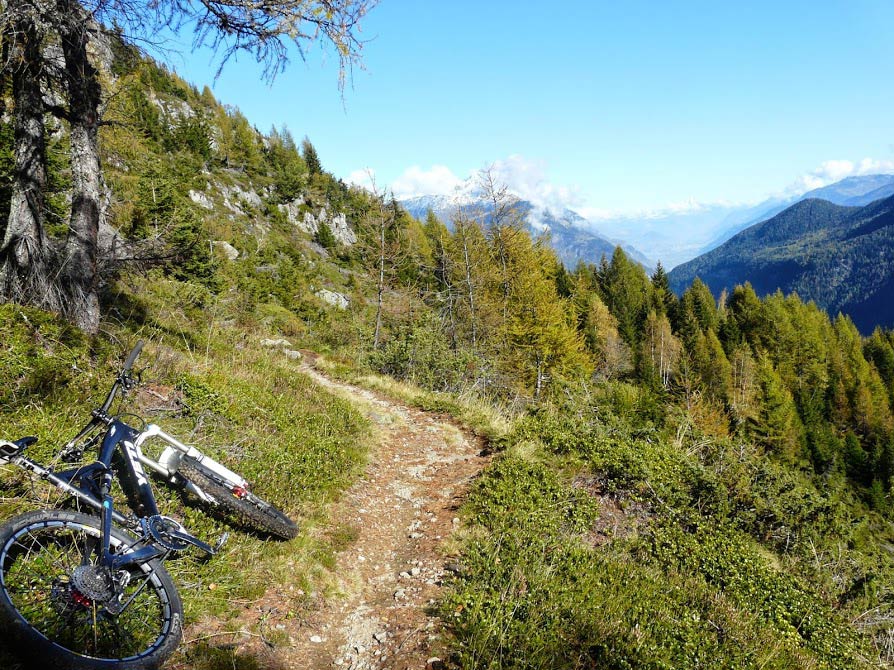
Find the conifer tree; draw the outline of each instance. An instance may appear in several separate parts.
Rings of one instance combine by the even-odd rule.
[[[661,262],[659,261],[651,278],[653,303],[651,307],[660,313],[666,314],[672,325],[676,325],[678,305],[679,301],[671,289],[668,276]]]
[[[724,323],[723,339],[729,351],[746,342],[753,348],[761,345],[762,338],[767,334],[764,326],[763,305],[750,284],[746,282],[744,285],[739,285],[734,288],[727,301],[727,317]]]
[[[833,415],[838,419],[840,428],[853,428],[870,444],[883,444],[894,430],[894,422],[887,392],[877,370],[867,362],[863,354],[862,339],[856,327],[848,317],[839,315],[833,324],[836,337],[836,349],[831,372],[835,385]]]
[[[616,247],[610,263],[602,262],[597,273],[597,277],[601,297],[612,314],[617,319],[619,332],[629,347],[636,347],[648,312],[651,294],[651,284],[643,269],[638,265],[630,260],[620,247]]]
[[[463,334],[474,352],[482,342],[489,336],[492,325],[492,307],[485,294],[485,289],[491,269],[490,253],[484,232],[479,224],[462,211],[458,211],[454,216],[453,223],[454,230],[450,251],[452,259],[453,283],[458,287],[456,304],[458,320]]]
[[[580,375],[587,369],[583,348],[583,342],[575,326],[573,312],[569,303],[559,297],[550,269],[555,267],[553,252],[538,243],[533,243],[526,231],[519,231],[505,248],[509,278],[505,327],[506,332],[500,339],[506,341],[499,352],[504,368],[520,374],[535,398],[542,396],[547,385],[557,375]]]
[[[450,339],[451,348],[455,351],[457,347],[457,329],[455,303],[457,296],[457,287],[454,283],[455,271],[450,253],[451,239],[450,233],[446,227],[429,208],[423,228],[428,240],[432,255],[432,271],[436,304],[439,306],[441,320]]]
[[[322,166],[316,150],[315,148],[309,139],[306,136],[302,142],[302,156],[307,167],[309,173],[311,177],[322,174]]]
[[[768,356],[762,355],[758,357],[756,372],[758,409],[756,418],[751,422],[751,431],[757,440],[786,462],[795,463],[802,455],[804,429],[797,411],[792,395],[780,378]]]
[[[680,301],[678,311],[677,330],[688,344],[694,343],[697,333],[704,333],[717,330],[720,324],[719,313],[709,288],[698,277],[684,293]]]
[[[732,381],[732,367],[714,331],[709,329],[705,334],[698,332],[691,354],[691,358],[694,370],[701,381],[702,388],[713,398],[720,401],[726,401],[731,393]]]
[[[308,169],[300,155],[291,134],[287,128],[279,130],[275,127],[271,130],[267,143],[266,154],[269,168],[274,172],[274,187],[276,191],[276,198],[279,203],[285,203],[293,200],[298,197],[308,178]]]
[[[865,357],[873,364],[889,393],[889,399],[894,407],[894,349],[889,339],[885,335],[881,328],[876,328],[864,345]]]
[[[731,381],[729,399],[730,409],[734,422],[740,426],[745,425],[754,417],[757,391],[756,366],[752,353],[747,344],[743,344],[734,349],[730,357],[730,365]]]
[[[578,328],[583,335],[584,345],[590,353],[595,366],[595,372],[600,376],[609,378],[618,376],[629,371],[633,360],[629,348],[619,335],[616,321],[591,284],[592,276],[586,268],[580,267],[573,276],[572,303],[577,314]]]
[[[0,15],[3,51],[3,66],[0,70],[0,80],[5,84],[11,80],[13,141],[13,153],[10,172],[12,176],[6,220],[2,224],[3,235],[0,239],[0,299],[28,303],[52,309],[59,309],[58,292],[54,291],[50,279],[52,259],[46,228],[47,159],[42,85],[46,67],[41,51],[47,24],[33,16],[27,3],[17,3],[15,7],[6,2]]]

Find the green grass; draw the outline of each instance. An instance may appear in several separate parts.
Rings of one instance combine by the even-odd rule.
[[[889,591],[877,584],[873,597],[864,592],[863,578],[888,580],[893,570],[878,534],[860,544],[859,531],[848,530],[850,505],[837,499],[838,491],[817,489],[812,481],[771,463],[754,449],[681,431],[679,414],[658,412],[649,398],[631,396],[627,388],[595,389],[588,404],[576,401],[560,408],[538,408],[519,420],[503,441],[508,449],[481,475],[464,510],[468,528],[461,550],[462,572],[451,582],[440,611],[453,636],[454,659],[461,668],[837,668],[879,667],[885,657],[873,638],[849,623],[872,603],[884,603]],[[849,537],[848,570],[818,567],[833,543]],[[634,531],[599,535],[596,530],[618,522]],[[817,560],[806,560],[811,546]],[[616,515],[601,522],[600,514]]]
[[[60,446],[89,418],[89,410],[100,403],[127,349],[140,336],[148,342],[135,368],[143,368],[143,391],[132,394],[120,408],[157,424],[183,441],[193,444],[249,479],[256,493],[286,511],[302,528],[297,539],[287,542],[272,541],[213,513],[156,480],[154,488],[162,512],[175,517],[199,537],[212,542],[225,531],[231,536],[221,553],[205,562],[191,552],[166,563],[183,597],[187,625],[213,617],[224,626],[272,586],[288,596],[279,606],[298,616],[308,605],[311,594],[329,592],[336,553],[352,541],[353,529],[327,530],[327,505],[351,484],[362,468],[371,433],[367,420],[348,402],[315,385],[286,356],[245,343],[237,334],[218,329],[213,340],[204,341],[201,329],[192,329],[193,337],[177,337],[178,320],[185,326],[198,316],[181,303],[165,314],[156,306],[149,312],[155,315],[138,333],[116,328],[114,340],[107,335],[90,341],[49,315],[8,305],[0,306],[0,389],[4,401],[0,409],[0,435],[9,439],[33,433],[41,440],[28,451],[37,461],[50,462]],[[65,499],[41,482],[33,482],[12,466],[0,467],[0,515],[4,518],[26,510],[67,503]],[[181,646],[178,662],[196,668],[233,667],[220,664],[227,654],[224,637]],[[14,659],[0,656],[0,664],[13,667]],[[251,667],[252,659],[242,659],[240,667]]]

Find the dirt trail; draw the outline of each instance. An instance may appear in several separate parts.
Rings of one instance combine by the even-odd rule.
[[[485,464],[481,442],[442,416],[412,408],[362,388],[333,381],[307,365],[301,368],[318,383],[355,402],[377,426],[379,439],[371,451],[365,473],[332,508],[331,527],[352,527],[359,536],[336,559],[340,594],[300,621],[284,619],[275,628],[287,634],[290,644],[271,647],[253,636],[238,642],[237,657],[249,654],[265,670],[348,668],[355,670],[441,667],[438,658],[439,621],[430,609],[440,593],[442,579],[450,564],[443,545],[458,523],[457,512],[471,480]]]

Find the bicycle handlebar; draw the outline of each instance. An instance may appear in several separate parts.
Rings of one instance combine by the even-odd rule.
[[[131,351],[126,360],[124,365],[123,372],[128,372],[131,368],[136,359],[139,355],[144,345],[144,340],[139,340],[132,351]]]
[[[107,413],[114,401],[120,387],[123,386],[127,389],[131,381],[128,375],[136,359],[139,355],[144,345],[144,340],[139,340],[128,356],[121,371],[118,375],[100,411],[103,414]]]
[[[108,413],[122,385],[126,390],[133,381],[128,375],[136,359],[139,355],[144,345],[144,340],[139,340],[126,359],[123,367],[116,377],[112,386],[100,409],[94,410],[92,419],[82,430],[63,447],[63,452],[76,449],[79,442],[92,430],[101,424],[111,422]]]

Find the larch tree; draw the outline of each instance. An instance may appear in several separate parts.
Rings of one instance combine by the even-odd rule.
[[[781,379],[767,355],[758,356],[756,372],[758,409],[757,414],[750,423],[751,433],[763,445],[787,462],[794,463],[800,458],[804,440],[804,428],[797,411],[793,396]]]
[[[440,315],[441,321],[450,339],[451,349],[455,351],[458,345],[457,336],[457,324],[455,304],[457,297],[457,288],[454,282],[453,260],[450,255],[451,235],[448,229],[437,217],[430,208],[427,213],[423,228],[428,239],[431,250],[432,262],[431,272],[434,283],[433,289],[436,302],[440,307]]]
[[[453,260],[451,269],[454,275],[453,282],[458,288],[457,315],[464,326],[463,330],[473,351],[478,349],[485,327],[486,318],[483,292],[486,284],[485,276],[487,272],[489,251],[485,235],[479,224],[464,211],[460,210],[453,215],[453,236],[450,251]]]
[[[511,193],[506,185],[498,182],[492,165],[479,173],[478,183],[486,209],[480,218],[486,231],[491,251],[499,271],[497,277],[502,304],[502,322],[504,326],[508,318],[508,305],[510,297],[510,287],[513,280],[510,267],[510,250],[517,236],[523,232],[523,215],[519,208],[519,199]]]
[[[314,44],[331,45],[339,62],[339,87],[343,92],[347,74],[361,61],[360,22],[377,0],[264,0],[257,2],[230,0],[4,0],[0,5],[0,36],[4,52],[1,75],[12,77],[15,101],[14,122],[17,128],[15,202],[21,203],[11,209],[0,251],[0,299],[56,308],[88,333],[99,328],[98,231],[104,205],[98,129],[104,123],[99,72],[90,55],[89,43],[107,30],[115,30],[121,39],[150,41],[161,29],[193,28],[193,47],[209,46],[220,56],[220,69],[237,53],[249,53],[261,65],[264,79],[271,81],[287,66],[293,47],[303,59],[307,47]],[[47,238],[43,228],[42,197],[45,187],[44,116],[51,112],[69,125],[72,182],[71,205],[68,236],[56,249]],[[64,104],[48,104],[50,92],[63,94]],[[44,297],[58,295],[58,306]],[[55,53],[61,53],[61,68],[57,67]],[[53,268],[44,260],[55,257]]]
[[[361,236],[360,247],[363,255],[373,263],[376,283],[376,312],[373,339],[373,348],[378,349],[382,343],[385,294],[396,271],[401,254],[400,236],[397,228],[399,224],[399,211],[385,200],[384,194],[379,192],[370,172],[371,190],[374,201],[361,222]]]
[[[664,314],[658,314],[654,311],[650,311],[645,321],[641,349],[640,361],[641,375],[644,380],[656,380],[665,388],[669,387],[681,355],[682,345],[678,339],[673,335],[669,320]]]
[[[894,348],[891,343],[880,328],[876,328],[864,345],[864,355],[875,367],[888,390],[892,406],[894,406]]]
[[[584,341],[575,324],[575,313],[570,301],[559,297],[554,279],[549,272],[555,265],[553,252],[538,242],[532,242],[528,233],[521,231],[506,248],[509,283],[506,308],[507,320],[501,329],[507,331],[500,337],[501,345],[499,354],[505,368],[520,376],[536,398],[541,396],[550,382],[558,375],[571,377],[584,374],[590,367],[584,352]]]
[[[631,366],[632,357],[629,348],[619,335],[617,328],[617,322],[599,296],[592,284],[592,276],[586,268],[579,268],[572,276],[573,283],[571,301],[577,315],[578,329],[583,335],[584,343],[594,362],[596,374],[602,377],[609,378],[628,372]]]

